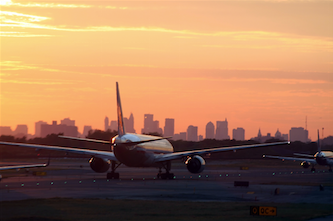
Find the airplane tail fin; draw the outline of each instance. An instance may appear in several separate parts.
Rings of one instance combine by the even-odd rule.
[[[125,135],[125,127],[123,117],[121,102],[119,90],[118,82],[116,82],[117,99],[117,109],[118,125],[118,135],[121,136]]]
[[[321,152],[321,146],[319,134],[319,128],[318,130],[318,137],[317,144],[318,152]]]

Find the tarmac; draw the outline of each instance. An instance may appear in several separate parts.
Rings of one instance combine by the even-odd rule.
[[[106,173],[96,173],[90,169],[89,165],[86,160],[64,160],[56,161],[46,168],[33,169],[28,172],[19,172],[13,171],[2,175],[6,177],[0,183],[0,191],[1,201],[5,201],[56,197],[77,198],[135,199],[146,200],[173,200],[233,202],[250,201],[285,203],[316,203],[333,204],[333,174],[328,172],[327,168],[319,168],[314,172],[299,166],[291,166],[285,165],[272,167],[258,166],[243,168],[213,161],[201,174],[190,174],[184,165],[177,163],[172,171],[175,175],[174,180],[161,180],[157,179],[158,168],[129,168],[121,165],[117,170],[120,174],[120,180],[106,180]],[[45,176],[34,176],[31,171],[47,172]],[[248,184],[248,186],[234,186],[238,183]]]

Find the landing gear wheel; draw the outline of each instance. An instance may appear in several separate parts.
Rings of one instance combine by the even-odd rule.
[[[119,179],[119,173],[111,172],[109,173],[107,173],[107,179]]]
[[[163,173],[159,174],[159,175],[162,180],[163,180],[170,179],[168,180],[173,180],[174,178],[174,174],[172,173]]]

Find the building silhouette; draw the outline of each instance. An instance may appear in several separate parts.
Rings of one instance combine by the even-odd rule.
[[[292,127],[289,132],[290,141],[292,142],[294,141],[309,142],[308,135],[308,130],[306,130],[302,127]]]
[[[233,138],[234,140],[238,140],[242,141],[245,140],[245,130],[243,128],[239,128],[239,126],[237,129],[233,129]]]
[[[208,139],[214,139],[215,137],[215,127],[213,123],[212,122],[208,122],[210,123],[207,123],[206,128],[206,133],[205,138]]]
[[[35,122],[35,132],[34,136],[37,137],[41,137],[41,125],[46,124],[48,123],[43,121],[37,121],[39,122]]]
[[[14,132],[13,133],[14,136],[17,137],[21,137],[19,138],[26,137],[27,137],[28,133],[28,126],[26,125],[17,125],[17,126]]]
[[[75,120],[70,120],[70,118],[66,118],[62,120],[61,119],[61,124],[64,125],[71,126],[75,126]]]
[[[181,132],[178,134],[174,134],[173,139],[174,140],[184,140],[185,141],[187,137],[187,136],[186,132]]]
[[[110,129],[109,120],[110,119],[106,116],[104,120],[104,131],[108,131],[106,130]]]
[[[112,131],[118,131],[118,124],[117,120],[112,120],[110,123],[109,129]]]
[[[198,127],[191,125],[189,127],[188,125],[187,134],[187,141],[196,141],[194,142],[198,141]]]
[[[92,126],[89,126],[85,125],[83,129],[83,135],[82,133],[83,137],[87,137],[89,133],[89,131],[93,130],[92,129]]]
[[[13,132],[10,126],[0,126],[0,135],[4,135],[11,136],[13,135]]]
[[[230,139],[230,138],[228,134],[228,123],[226,118],[225,121],[217,121],[216,124],[216,132],[215,137],[217,140],[221,140]]]
[[[135,129],[134,128],[134,117],[132,113],[131,114],[129,118],[128,120],[128,118],[124,118],[124,120],[125,128],[126,132],[132,133],[136,133]],[[110,127],[111,129],[111,126]]]
[[[278,128],[277,130],[274,137],[277,139],[282,140],[286,140],[287,142],[288,138],[288,134],[282,134],[279,130]]]
[[[57,121],[53,121],[52,124],[53,125],[46,124],[42,124],[41,127],[41,137],[45,137],[50,134],[62,134],[66,136],[78,137],[78,128],[75,126],[69,126],[65,124],[57,124]]]
[[[164,136],[167,137],[173,137],[174,135],[174,119],[168,118],[166,118],[165,121],[164,132]]]
[[[144,117],[144,127],[141,131],[142,134],[147,134],[154,133],[163,134],[163,130],[159,127],[159,121],[154,121],[153,116],[153,114],[145,114]]]

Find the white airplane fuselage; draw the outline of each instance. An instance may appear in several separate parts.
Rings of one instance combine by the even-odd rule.
[[[154,162],[156,154],[160,154],[173,153],[174,150],[172,144],[166,139],[159,140],[151,142],[144,143],[136,145],[126,146],[120,145],[129,142],[136,142],[155,139],[159,137],[146,135],[126,133],[125,135],[121,136],[116,136],[112,138],[111,143],[111,147],[117,159],[123,164],[130,167],[148,167],[155,166]]]

